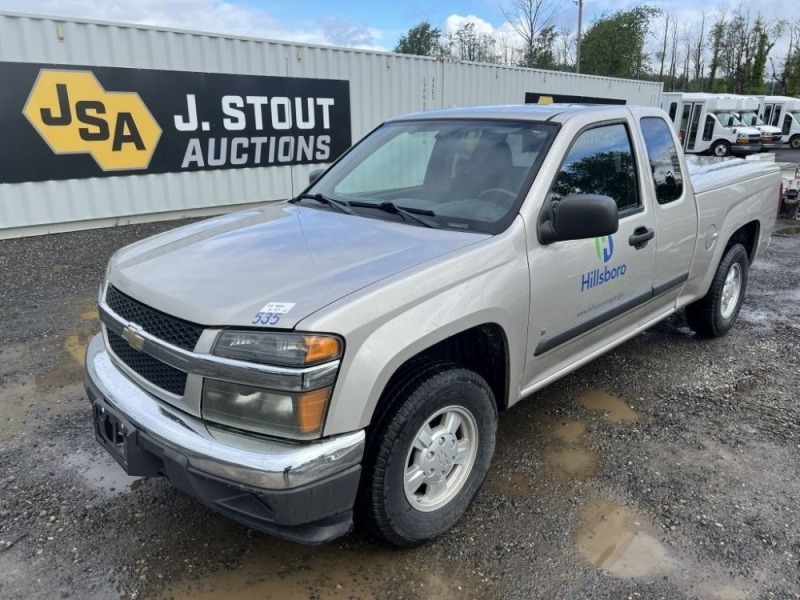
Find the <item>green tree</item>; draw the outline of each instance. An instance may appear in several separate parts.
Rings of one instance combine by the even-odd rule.
[[[495,48],[497,40],[490,34],[476,32],[475,24],[470,22],[460,29],[447,35],[447,39],[444,45],[445,53],[462,60],[467,61],[489,63],[498,63],[500,59]]]
[[[604,13],[589,26],[581,42],[581,69],[582,73],[627,78],[642,78],[648,74],[649,64],[644,48],[651,20],[661,12],[657,9],[647,6],[637,6],[627,10],[618,10],[613,13]]]
[[[423,21],[409,30],[406,34],[401,35],[396,46],[394,51],[398,53],[426,56],[438,56],[441,52],[441,47],[440,40],[442,32],[439,28],[433,28],[428,21]]]

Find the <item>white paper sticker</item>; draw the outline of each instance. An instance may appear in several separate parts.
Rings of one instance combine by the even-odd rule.
[[[260,312],[263,313],[281,314],[285,314],[289,312],[297,303],[275,302],[270,302],[263,307]]]

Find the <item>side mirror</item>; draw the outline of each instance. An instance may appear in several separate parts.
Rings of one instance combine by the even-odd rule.
[[[324,167],[312,170],[309,174],[309,185],[313,184],[325,171]]]
[[[540,219],[539,236],[541,244],[548,244],[559,241],[575,240],[599,237],[613,234],[618,231],[619,220],[617,204],[613,199],[605,195],[583,194],[573,194],[562,199],[555,208],[545,211],[544,219]]]

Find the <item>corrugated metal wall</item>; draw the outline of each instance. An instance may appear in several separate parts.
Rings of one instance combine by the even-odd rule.
[[[624,98],[630,103],[659,106],[662,84],[488,65],[463,63],[331,47],[319,47],[154,28],[0,13],[0,61],[100,66],[256,75],[341,79],[350,81],[352,136],[355,141],[387,118],[407,112],[455,106],[523,103],[526,92]],[[304,165],[113,177],[0,185],[0,238],[200,213],[223,212],[224,207],[289,197],[304,187],[312,166]]]

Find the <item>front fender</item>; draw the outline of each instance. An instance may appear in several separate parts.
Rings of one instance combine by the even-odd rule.
[[[346,343],[345,353],[328,412],[323,434],[332,435],[368,427],[382,393],[390,378],[406,361],[442,340],[478,325],[493,323],[501,327],[507,339],[509,358],[509,394],[515,399],[519,392],[525,359],[529,310],[529,272],[525,248],[526,241],[524,223],[519,217],[504,233],[416,267],[355,292],[307,318],[298,325],[301,330],[334,332],[344,336]]]

